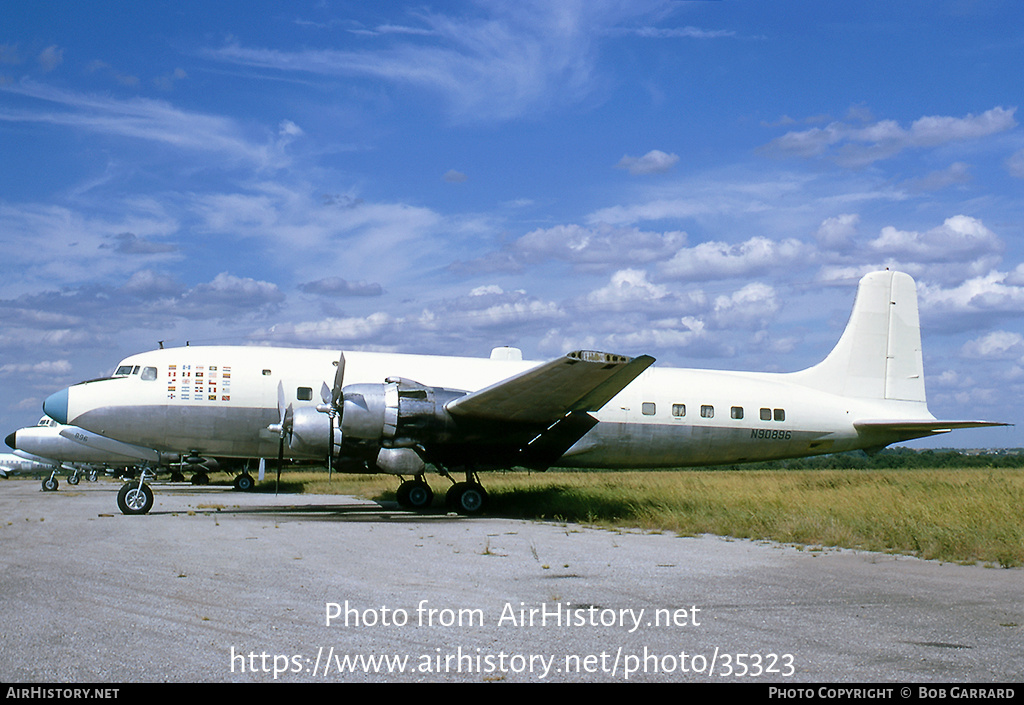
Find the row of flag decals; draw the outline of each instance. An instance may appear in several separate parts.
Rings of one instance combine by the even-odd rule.
[[[179,365],[173,364],[168,366],[167,377],[167,398],[195,401],[230,401],[231,375],[231,367],[211,365]]]

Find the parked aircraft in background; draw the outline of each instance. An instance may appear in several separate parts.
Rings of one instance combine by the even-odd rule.
[[[434,495],[424,478],[429,467],[453,482],[446,496],[449,507],[466,514],[481,511],[487,501],[477,471],[516,466],[544,469],[553,465],[604,468],[648,468],[746,462],[869,449],[961,428],[1002,425],[983,421],[939,421],[927,410],[916,289],[910,275],[886,270],[869,274],[861,280],[850,321],[833,351],[820,364],[793,374],[650,368],[654,359],[580,350],[546,363],[524,362],[515,348],[497,348],[489,359],[260,347],[189,347],[142,352],[124,359],[110,378],[80,383],[49,396],[43,410],[52,418],[119,441],[164,452],[233,457],[324,458],[334,468],[411,476],[398,487],[399,503],[416,509],[429,506]],[[146,513],[152,504],[152,492],[141,482],[127,486],[128,513]],[[465,473],[464,482],[451,477],[454,472]]]
[[[44,481],[43,489],[49,491],[58,489],[57,471],[62,468],[69,470],[68,483],[77,484],[83,474],[94,480],[98,470],[108,469],[122,472],[130,476],[136,475],[138,467],[152,475],[160,468],[169,468],[172,481],[183,481],[182,465],[192,472],[192,484],[205,484],[209,481],[208,474],[221,468],[218,460],[211,458],[191,458],[189,463],[182,463],[178,453],[163,453],[102,437],[73,426],[62,425],[45,415],[36,425],[19,429],[6,437],[5,443],[15,450],[14,456],[44,463],[53,468],[50,478]],[[248,490],[254,486],[255,480],[244,470],[235,479],[235,489]]]
[[[51,472],[58,468],[60,465],[41,459],[35,459],[22,457],[18,455],[10,453],[0,453],[0,478],[7,479],[10,475],[23,473],[47,471]]]
[[[36,464],[36,469],[50,470],[50,476],[44,479],[42,485],[44,491],[54,491],[58,489],[57,473],[62,470],[68,471],[68,482],[76,486],[83,476],[94,482],[99,472],[128,468],[135,463],[126,457],[92,449],[61,436],[60,432],[68,427],[57,424],[54,420],[44,416],[36,426],[21,428],[5,437],[6,444],[14,450],[13,457],[21,458]]]

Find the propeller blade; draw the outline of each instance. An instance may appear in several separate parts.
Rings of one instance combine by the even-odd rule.
[[[278,492],[281,473],[283,464],[285,439],[291,434],[293,428],[294,414],[293,406],[291,403],[285,404],[286,399],[282,381],[279,381],[278,388],[278,407],[280,414],[280,424],[272,425],[270,428],[279,432],[279,446],[275,487],[275,497]]]
[[[329,476],[329,483],[332,478],[334,447],[334,414],[329,414],[329,443],[327,461]]]
[[[284,435],[282,434],[279,443],[279,450],[277,462],[277,472],[275,484],[275,497],[278,493],[284,454]]]
[[[344,376],[346,364],[344,353],[341,351],[336,369],[333,385],[330,391],[330,407],[329,418],[330,422],[328,458],[329,481],[332,477],[335,436],[335,424],[334,419],[336,414],[338,419],[338,428],[340,429],[343,416],[343,410],[344,406],[343,393]],[[322,397],[327,403],[327,388],[325,382],[322,389]]]
[[[331,404],[341,413],[342,394],[346,361],[343,351],[340,355],[335,374],[334,383],[332,390]]]

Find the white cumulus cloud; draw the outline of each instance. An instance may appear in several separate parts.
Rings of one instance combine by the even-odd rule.
[[[679,160],[678,154],[668,154],[659,150],[653,150],[638,158],[624,155],[615,167],[628,170],[630,174],[638,175],[660,173],[664,173],[670,170]]]

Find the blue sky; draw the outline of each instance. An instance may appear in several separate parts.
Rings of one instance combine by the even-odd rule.
[[[199,3],[6,3],[0,35],[0,425],[11,430],[37,421],[44,396],[70,383],[109,373],[120,358],[158,344],[272,344],[486,356],[494,345],[518,345],[529,358],[546,359],[580,347],[656,356],[660,365],[791,372],[819,361],[839,338],[861,274],[887,265],[918,279],[930,407],[937,416],[1021,422],[1018,401],[1024,394],[1024,130],[1018,110],[1024,84],[1024,8],[1015,0],[693,2]],[[931,445],[1024,446],[1021,426],[951,434]]]

